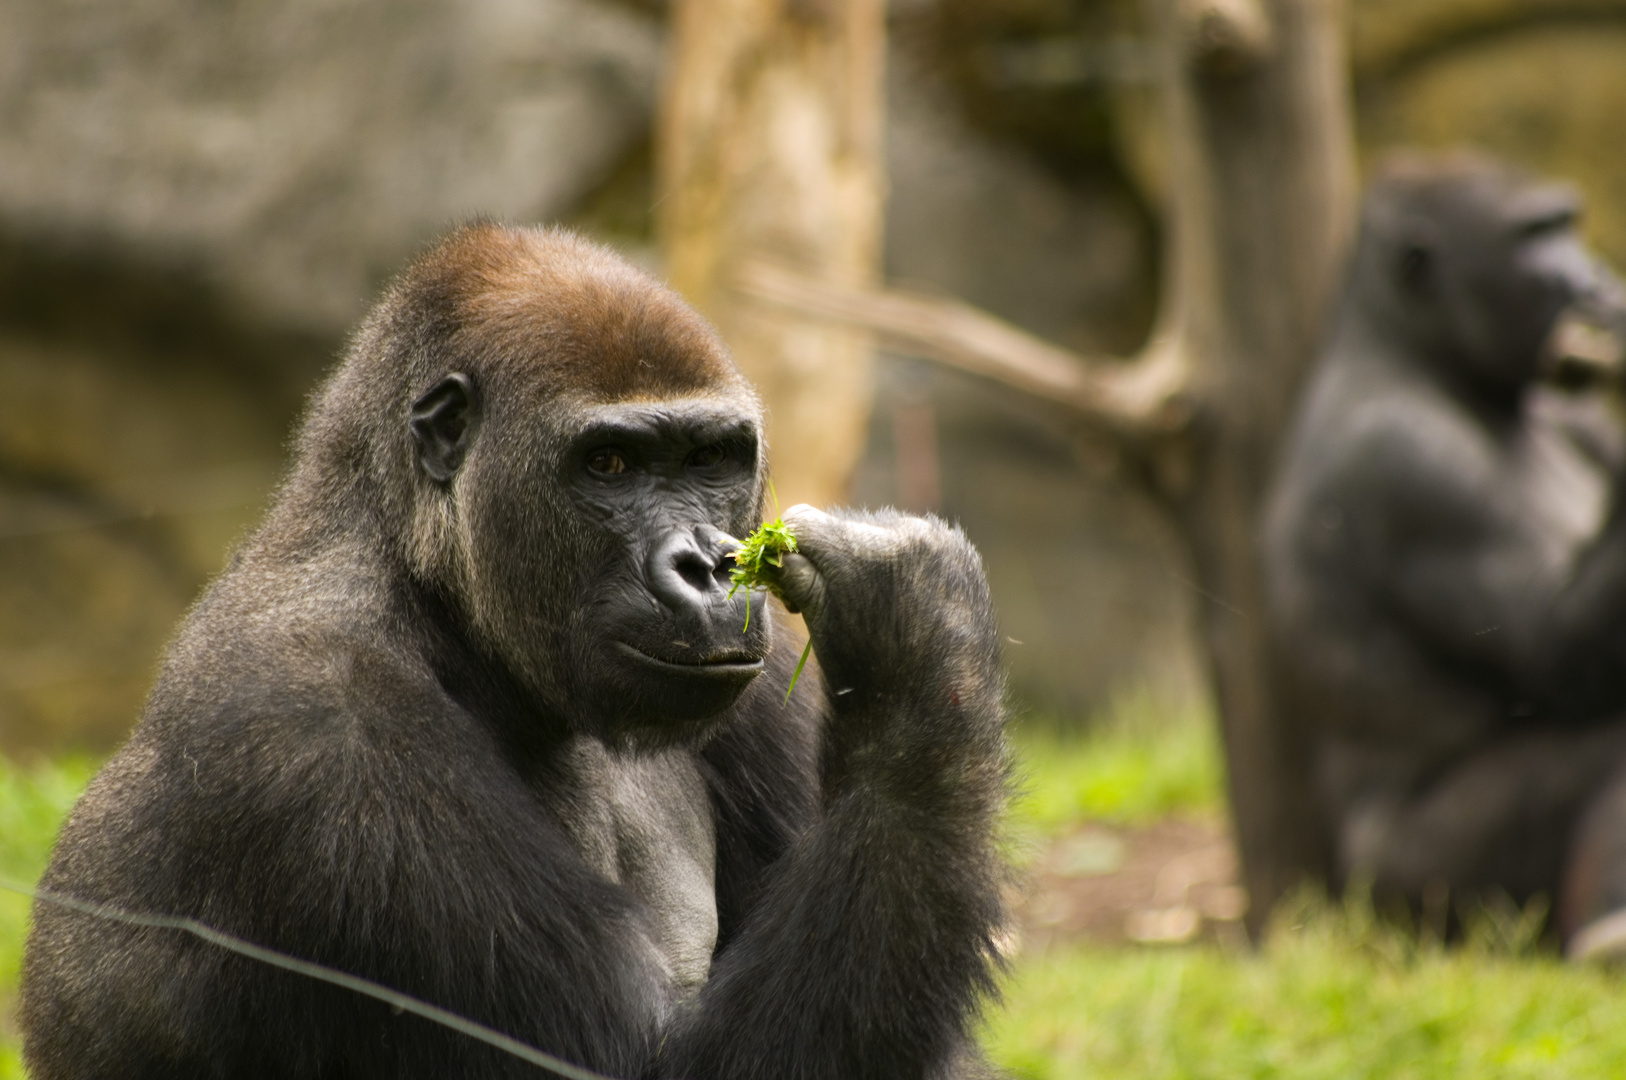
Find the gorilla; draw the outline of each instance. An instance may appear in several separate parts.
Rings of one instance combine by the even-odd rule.
[[[981,1074],[970,1032],[990,991],[1005,872],[995,833],[1006,785],[1002,687],[994,620],[979,558],[961,533],[932,518],[792,508],[783,515],[801,543],[776,579],[788,604],[804,614],[820,672],[785,694],[801,642],[776,650],[762,597],[729,590],[730,553],[762,517],[766,479],[761,406],[709,326],[670,291],[607,251],[567,233],[479,224],[458,231],[406,270],[359,329],[343,362],[312,400],[289,475],[266,518],[183,622],[133,736],[93,781],[65,827],[41,887],[90,903],[177,916],[397,989],[602,1074],[618,1077],[920,1079]],[[35,1079],[544,1076],[537,1067],[373,999],[255,962],[175,930],[135,927],[40,903],[27,949],[19,1015]]]
[[[1626,904],[1626,449],[1622,429],[1603,395],[1560,392],[1546,382],[1555,325],[1565,313],[1626,330],[1620,286],[1584,248],[1574,228],[1580,206],[1574,193],[1475,155],[1398,157],[1380,172],[1366,197],[1346,291],[1297,416],[1268,505],[1264,541],[1269,620],[1291,711],[1310,751],[1335,883],[1363,877],[1379,896],[1443,910],[1503,894],[1521,903],[1541,894],[1558,905],[1559,929],[1585,952]]]

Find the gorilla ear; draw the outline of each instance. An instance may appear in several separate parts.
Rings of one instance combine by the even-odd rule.
[[[427,476],[440,483],[449,482],[458,470],[471,443],[479,412],[478,397],[472,380],[466,374],[454,373],[444,378],[412,405],[409,424],[416,446],[418,460]]]
[[[1404,291],[1419,295],[1427,290],[1432,276],[1434,259],[1433,252],[1428,245],[1419,241],[1413,241],[1402,246],[1396,265],[1397,280]]]

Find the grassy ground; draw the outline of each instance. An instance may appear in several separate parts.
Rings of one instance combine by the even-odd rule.
[[[1209,945],[1167,950],[1052,949],[1044,955],[1021,958],[1008,982],[1006,1010],[991,1021],[984,1041],[993,1060],[1021,1077],[1199,1078],[1203,1080],[1290,1077],[1300,1080],[1447,1080],[1451,1078],[1617,1078],[1626,1075],[1626,1000],[1617,977],[1599,971],[1570,969],[1552,956],[1531,956],[1488,945],[1450,950],[1418,946],[1403,935],[1372,925],[1359,913],[1307,903],[1301,919],[1286,921],[1258,955],[1236,955]]]
[[[1464,946],[1449,949],[1376,921],[1359,897],[1335,906],[1308,893],[1283,905],[1261,950],[1248,952],[1212,944],[1167,948],[1060,945],[1019,957],[1005,982],[1005,1009],[992,1012],[983,1039],[991,1059],[1020,1078],[1098,1078],[1118,1080],[1234,1080],[1291,1077],[1297,1080],[1626,1077],[1626,998],[1619,975],[1572,967],[1533,944],[1538,924],[1518,913],[1482,913]],[[1041,725],[1016,734],[1029,792],[1013,816],[1018,835],[1029,849],[1082,818],[1137,823],[1166,814],[1215,815],[1222,812],[1222,778],[1212,726],[1199,716],[1166,716],[1144,699],[1133,699],[1087,737],[1066,739]]]
[[[1043,718],[1020,719],[1012,728],[1017,755],[1019,796],[1013,808],[1012,823],[1017,834],[1038,841],[1084,819],[1139,824],[1172,814],[1219,815],[1223,805],[1223,778],[1215,730],[1206,716],[1196,710],[1172,711],[1150,695],[1130,695],[1080,733]]]
[[[1530,926],[1513,916],[1485,917],[1466,946],[1448,950],[1375,922],[1360,901],[1334,907],[1307,895],[1281,911],[1266,946],[1252,954],[1210,945],[1163,949],[1062,945],[1019,957],[1005,982],[1006,1008],[994,1011],[983,1036],[991,1058],[1019,1077],[1226,1080],[1252,1078],[1427,1080],[1626,1076],[1626,995],[1614,974],[1570,968],[1531,945]],[[1027,794],[1012,817],[1016,850],[1032,851],[1057,832],[1087,818],[1135,824],[1169,814],[1218,815],[1222,781],[1212,732],[1200,716],[1168,718],[1144,701],[1132,701],[1090,736],[1066,738],[1038,724],[1017,732]],[[43,865],[52,833],[91,771],[83,761],[21,769],[0,759],[0,877],[31,882]],[[10,1015],[27,903],[0,892],[0,1079],[22,1077]]]
[[[56,830],[94,770],[93,763],[81,760],[38,764],[31,768],[20,768],[0,756],[0,883],[31,884],[43,871]],[[15,991],[27,921],[28,900],[0,887],[0,1079],[22,1078],[14,1021]]]

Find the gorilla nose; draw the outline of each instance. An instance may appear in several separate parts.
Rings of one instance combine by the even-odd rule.
[[[657,545],[650,558],[649,577],[651,591],[661,603],[679,615],[699,612],[726,595],[732,562],[728,557],[739,543],[719,530],[707,525],[691,530],[678,530]]]

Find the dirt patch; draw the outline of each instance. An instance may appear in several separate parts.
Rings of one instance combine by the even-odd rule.
[[[1229,830],[1221,821],[1168,819],[1138,828],[1089,822],[1058,838],[1029,867],[1025,885],[1012,906],[1024,947],[1042,947],[1052,941],[1085,940],[1105,944],[1184,944],[1204,937],[1240,941],[1244,936],[1241,920],[1247,905],[1246,894],[1237,882],[1237,858]]]

